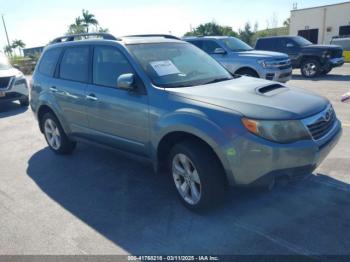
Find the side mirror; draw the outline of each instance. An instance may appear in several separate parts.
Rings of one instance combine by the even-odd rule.
[[[216,48],[213,53],[216,54],[223,54],[221,55],[226,54],[226,51],[222,48]]]
[[[286,47],[289,48],[294,48],[295,47],[294,44],[290,43],[287,43]]]
[[[129,74],[123,74],[118,77],[117,82],[117,87],[121,89],[131,90],[134,89],[134,75],[131,73],[127,73]]]

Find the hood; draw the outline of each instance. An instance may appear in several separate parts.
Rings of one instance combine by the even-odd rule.
[[[21,72],[15,68],[11,68],[9,69],[0,69],[0,77],[9,77],[17,75]]]
[[[266,51],[254,50],[251,50],[247,51],[243,51],[239,52],[239,55],[242,56],[247,56],[255,58],[261,58],[278,59],[288,59],[288,55],[282,53]]]
[[[307,50],[310,49],[317,49],[332,50],[341,49],[341,47],[337,45],[307,45],[309,46],[305,46],[302,48]]]
[[[247,117],[255,119],[287,120],[294,119],[301,119],[318,113],[324,109],[329,103],[327,99],[305,90],[297,88],[287,87],[278,83],[260,79],[247,77],[241,77],[236,79],[205,85],[191,87],[177,88],[172,88],[166,89],[170,94],[181,97],[225,108],[238,112]]]

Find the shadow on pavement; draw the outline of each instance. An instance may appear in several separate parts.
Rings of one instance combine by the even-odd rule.
[[[350,81],[350,75],[345,75],[333,74],[331,73],[323,76],[319,76],[314,78],[306,78],[299,74],[293,74],[292,76],[292,80],[302,80],[319,81]]]
[[[26,112],[28,109],[28,107],[23,107],[18,103],[12,102],[9,102],[5,103],[1,103],[0,106],[0,118],[3,118],[12,116]]]
[[[205,214],[196,214],[189,211],[181,205],[168,178],[155,175],[150,166],[114,152],[86,145],[79,145],[76,151],[70,156],[58,156],[46,148],[35,153],[28,162],[27,174],[46,194],[64,208],[98,232],[132,254],[297,254],[308,255],[327,254],[350,254],[350,186],[325,175],[310,175],[305,178],[269,192],[250,189],[232,189],[225,204]]]

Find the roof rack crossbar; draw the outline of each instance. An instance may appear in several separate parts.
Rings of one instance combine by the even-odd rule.
[[[162,37],[170,39],[182,40],[181,39],[175,36],[168,34],[141,34],[137,35],[128,35],[123,37]]]
[[[49,43],[52,44],[63,42],[73,41],[77,38],[80,37],[95,36],[99,36],[107,40],[121,40],[108,33],[82,33],[80,34],[74,34],[58,37],[54,39]]]

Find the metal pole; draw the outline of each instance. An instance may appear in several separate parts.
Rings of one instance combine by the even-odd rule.
[[[10,46],[10,43],[7,31],[5,22],[4,17],[4,15],[2,15],[2,20],[5,32],[7,40],[8,46]]]

